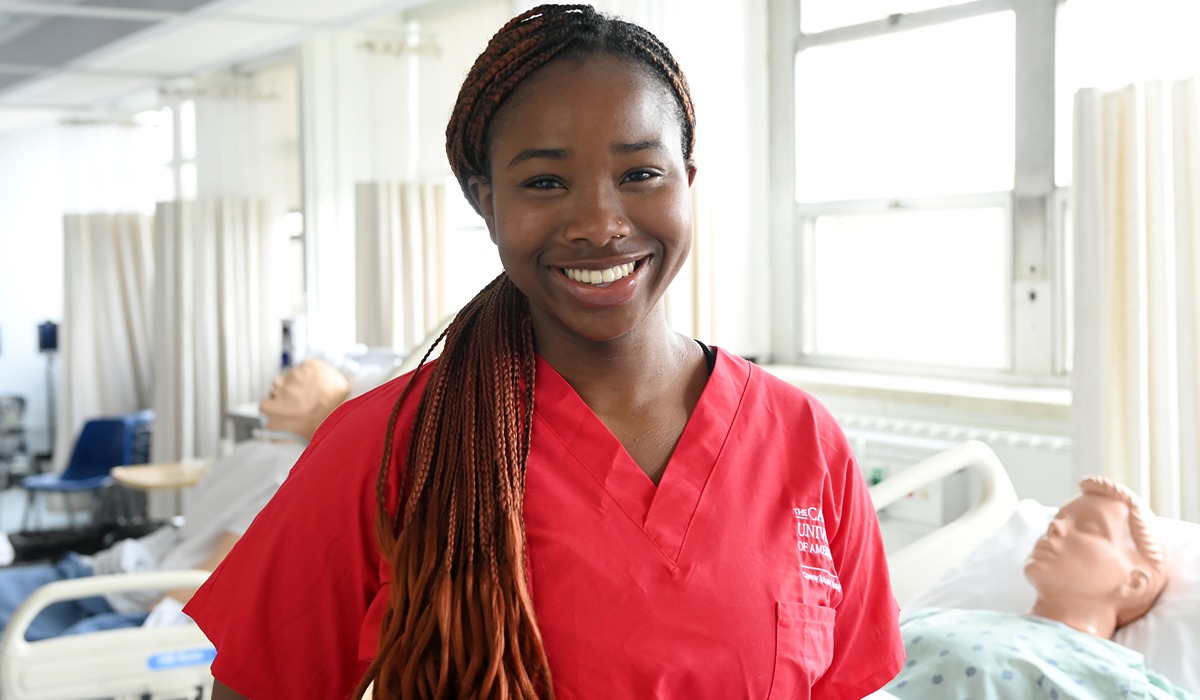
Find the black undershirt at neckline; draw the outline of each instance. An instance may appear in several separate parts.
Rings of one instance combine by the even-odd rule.
[[[715,367],[716,357],[716,353],[715,349],[709,346],[700,340],[696,340],[705,355],[708,375],[711,375]]]

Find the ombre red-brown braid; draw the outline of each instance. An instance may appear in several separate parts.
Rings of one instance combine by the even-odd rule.
[[[389,475],[394,460],[392,440],[401,406],[410,398],[412,382],[401,394],[392,412],[377,485],[378,537],[393,574],[377,654],[358,688],[359,697],[371,682],[375,699],[490,698],[518,700],[553,697],[549,666],[536,621],[527,577],[523,512],[526,461],[530,449],[536,358],[526,299],[503,273],[462,309],[444,334],[444,346],[419,401],[404,461],[399,513],[389,513]],[[447,129],[447,154],[467,199],[478,208],[469,190],[470,177],[489,178],[490,127],[506,99],[537,69],[558,57],[611,53],[657,74],[676,97],[684,158],[691,161],[696,121],[687,82],[667,48],[644,28],[599,13],[587,5],[541,5],[513,19],[495,34],[466,77]]]

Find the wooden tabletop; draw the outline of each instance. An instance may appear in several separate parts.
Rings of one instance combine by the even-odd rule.
[[[127,465],[112,468],[111,475],[119,483],[128,487],[146,491],[185,488],[193,486],[204,476],[215,460],[207,459],[193,459],[176,462]]]

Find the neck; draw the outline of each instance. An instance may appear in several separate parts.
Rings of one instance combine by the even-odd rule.
[[[665,324],[648,330],[638,329],[624,337],[601,342],[572,338],[563,342],[542,342],[543,335],[538,335],[538,352],[593,408],[615,402],[639,403],[661,395],[664,389],[683,376],[689,375],[697,362],[703,364],[703,354],[696,342],[671,330]]]
[[[1080,631],[1106,639],[1111,639],[1115,633],[1116,623],[1116,611],[1106,606],[1092,605],[1076,602],[1047,600],[1039,597],[1030,611],[1031,614],[1058,621]]]

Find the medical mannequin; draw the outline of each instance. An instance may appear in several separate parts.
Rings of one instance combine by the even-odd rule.
[[[215,568],[278,488],[322,421],[348,396],[351,387],[343,374],[329,363],[316,359],[303,361],[275,378],[269,394],[260,402],[266,429],[258,439],[239,441],[229,455],[217,462],[186,498],[182,527],[164,527],[142,538],[124,540],[92,557],[69,553],[55,563],[0,569],[0,632],[23,600],[38,587],[53,581],[97,575],[150,570]],[[194,590],[177,590],[166,592],[132,592],[54,604],[44,609],[31,624],[26,636],[32,641],[49,637],[141,625],[153,607],[165,599],[178,605],[190,598]]]
[[[265,425],[268,430],[298,435],[306,442],[311,439],[320,424],[349,394],[349,385],[344,375],[329,363],[318,359],[309,359],[296,365],[273,380],[271,391],[260,403],[259,407],[265,418]]]
[[[902,627],[907,655],[906,666],[885,689],[898,698],[930,700],[967,697],[1015,697],[1082,698],[1107,697],[1193,698],[1159,673],[1147,667],[1141,654],[1110,640],[1117,629],[1146,615],[1165,586],[1168,576],[1165,550],[1149,510],[1131,490],[1105,477],[1088,476],[1079,483],[1080,493],[1058,511],[1044,535],[1037,541],[1024,564],[1024,574],[1036,589],[1036,599],[1026,616],[990,610],[926,608],[905,616]]]
[[[1149,610],[1167,583],[1165,550],[1150,515],[1130,490],[1105,477],[1090,476],[1079,482],[1081,493],[1061,508],[1030,554],[1025,565],[1025,575],[1039,592],[1030,614],[1059,621],[1087,633],[1110,639],[1117,628],[1138,619]]]

